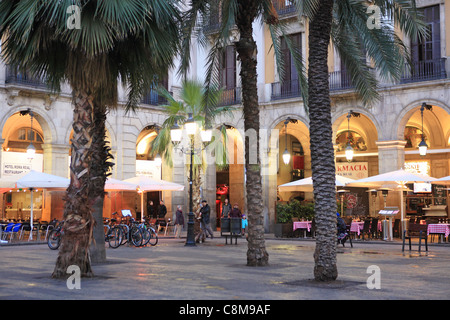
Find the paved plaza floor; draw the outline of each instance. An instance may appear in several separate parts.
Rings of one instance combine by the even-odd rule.
[[[353,241],[354,248],[338,246],[337,263],[339,275],[337,281],[330,283],[317,283],[312,281],[314,264],[313,256],[315,245],[313,240],[266,238],[266,245],[269,256],[269,265],[265,267],[246,267],[247,242],[240,238],[237,245],[225,245],[224,238],[216,237],[194,247],[185,247],[185,239],[161,238],[156,246],[139,248],[124,246],[115,249],[107,248],[107,263],[93,265],[95,278],[80,278],[79,289],[70,287],[69,281],[52,279],[51,275],[58,252],[50,250],[45,244],[36,245],[0,246],[0,300],[18,299],[23,300],[173,300],[205,301],[220,300],[231,301],[254,300],[263,302],[273,300],[404,300],[445,300],[450,298],[450,248],[448,244],[430,245],[428,252],[417,252],[417,246],[413,246],[413,251],[402,252],[400,241],[396,243]]]

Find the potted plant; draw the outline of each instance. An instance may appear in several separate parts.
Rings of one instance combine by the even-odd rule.
[[[292,237],[293,233],[293,225],[292,221],[293,213],[291,205],[288,203],[284,204],[280,203],[276,205],[276,222],[274,226],[274,233],[276,237]]]

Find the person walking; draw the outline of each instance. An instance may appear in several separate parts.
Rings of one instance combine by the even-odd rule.
[[[176,238],[180,238],[181,232],[184,227],[184,216],[181,207],[181,205],[177,205],[177,207],[175,219],[175,236]]]
[[[206,200],[203,200],[202,203],[202,208],[200,209],[201,217],[201,227],[206,236],[209,234],[211,237],[212,240],[214,238],[213,233],[211,229],[210,222],[210,208]]]
[[[205,241],[205,235],[201,227],[201,215],[200,211],[201,207],[201,204],[199,204],[199,206],[195,213],[194,222],[194,231],[195,241],[196,243],[200,243]]]
[[[222,206],[222,214],[221,218],[229,218],[229,214],[231,211],[232,210],[231,205],[226,197]]]

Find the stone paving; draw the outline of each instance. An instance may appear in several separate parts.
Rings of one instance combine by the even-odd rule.
[[[314,264],[313,256],[315,241],[302,239],[276,239],[267,234],[266,245],[269,256],[269,267],[246,267],[247,242],[240,238],[237,245],[225,245],[224,238],[216,237],[194,247],[185,247],[185,239],[161,238],[157,246],[139,248],[123,246],[117,249],[107,248],[107,263],[93,265],[95,277],[80,279],[80,289],[69,289],[66,280],[56,280],[50,278],[58,252],[50,250],[46,245],[0,246],[0,300],[70,300],[74,299],[95,300],[229,300],[266,300],[383,300],[404,299],[411,300],[448,299],[450,295],[450,246],[446,244],[434,244],[429,246],[429,251],[419,253],[414,245],[412,251],[401,252],[401,243],[372,242],[354,241],[354,248],[338,246],[337,262],[339,275],[337,281],[330,283],[317,283],[312,281]],[[373,281],[374,274],[367,269],[372,270],[379,268],[379,282]],[[370,286],[379,283],[379,288],[368,289],[368,277]]]

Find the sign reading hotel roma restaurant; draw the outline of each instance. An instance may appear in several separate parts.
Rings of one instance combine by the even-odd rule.
[[[337,162],[336,165],[336,174],[342,176],[352,179],[359,180],[357,179],[367,178],[368,176],[368,162]]]
[[[1,177],[11,177],[18,176],[21,174],[29,172],[30,170],[34,170],[39,172],[43,172],[43,154],[35,154],[33,160],[28,159],[26,153],[16,152],[5,152],[3,151],[1,155]]]

